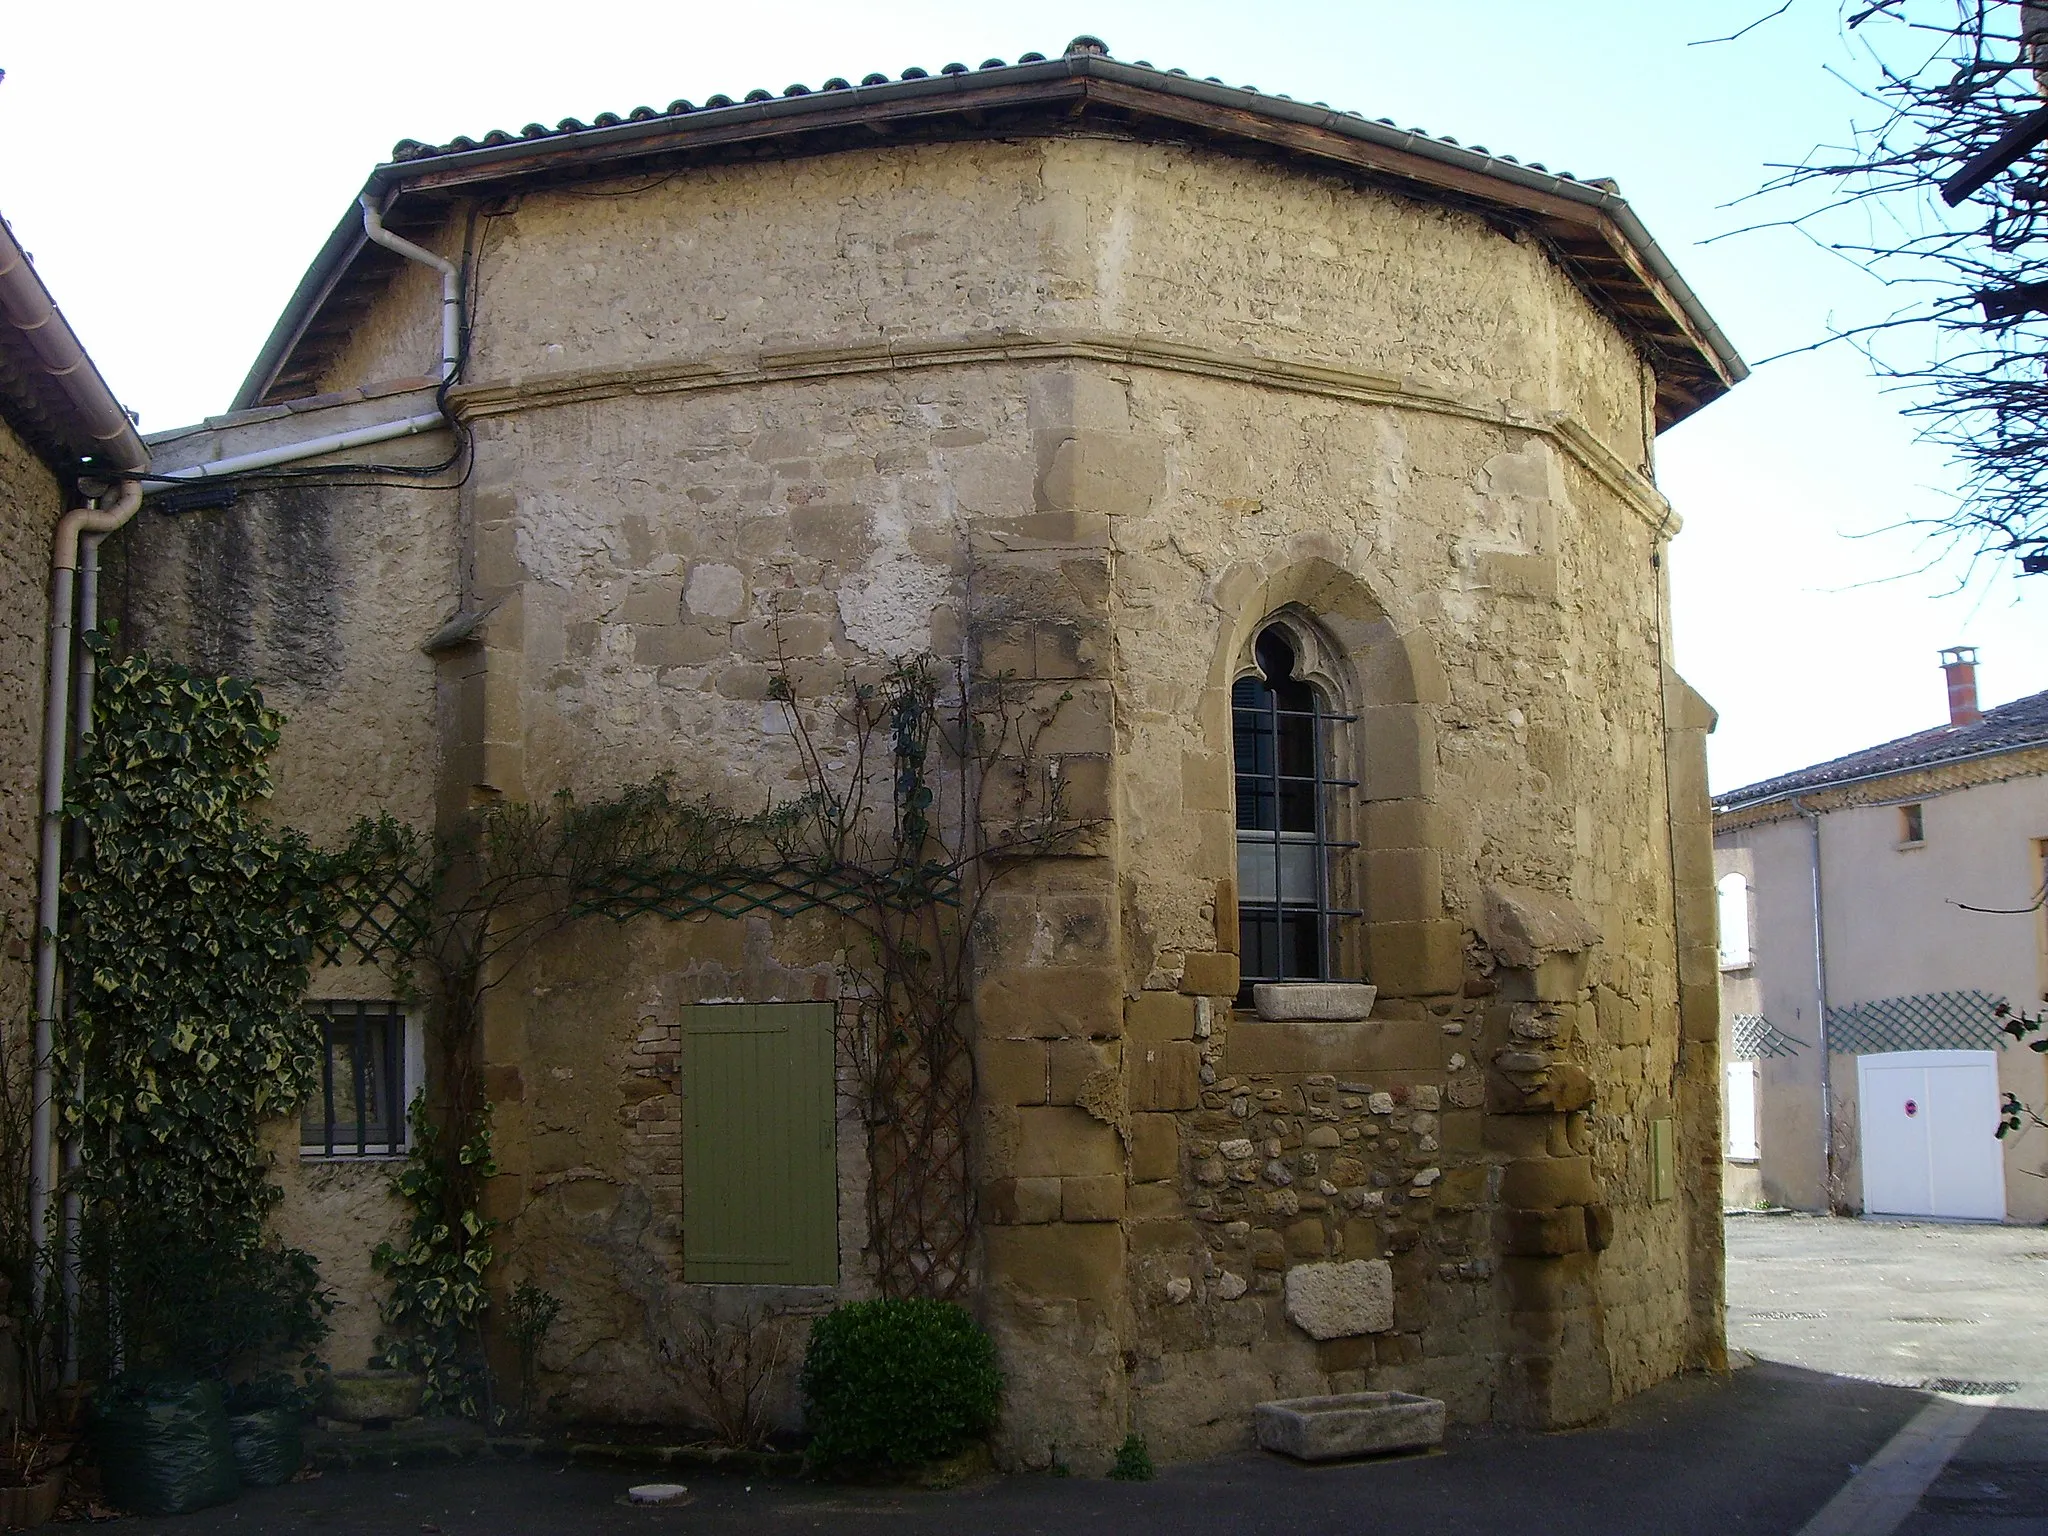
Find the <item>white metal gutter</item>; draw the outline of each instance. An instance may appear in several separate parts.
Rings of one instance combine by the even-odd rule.
[[[148,468],[149,454],[129,417],[105,384],[4,220],[0,220],[0,320],[22,338],[64,403],[80,448],[92,448],[71,471],[110,475],[134,475]]]
[[[48,1247],[49,1210],[54,1184],[54,1055],[58,1005],[58,928],[61,873],[61,818],[67,766],[67,723],[71,705],[71,669],[74,650],[74,583],[82,537],[107,535],[125,525],[142,506],[140,483],[125,480],[105,507],[80,507],[65,513],[56,526],[52,555],[41,803],[33,992],[34,1017],[28,1219],[28,1243],[37,1260],[32,1271],[32,1297],[39,1307],[47,1286],[49,1266],[41,1260]]]

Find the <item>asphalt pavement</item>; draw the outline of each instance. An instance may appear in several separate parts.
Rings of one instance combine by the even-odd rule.
[[[1794,1217],[1738,1217],[1729,1221],[1730,1343],[1757,1361],[1725,1378],[1685,1377],[1637,1396],[1600,1428],[1552,1436],[1455,1429],[1439,1454],[1311,1468],[1256,1453],[1167,1468],[1148,1484],[1036,1476],[993,1478],[942,1494],[692,1475],[687,1503],[647,1509],[624,1504],[627,1487],[652,1476],[545,1460],[344,1473],[246,1494],[235,1503],[179,1519],[123,1519],[110,1528],[126,1536],[265,1532],[283,1536],[556,1536],[560,1533],[657,1533],[690,1536],[970,1532],[999,1536],[1103,1530],[1123,1536],[1310,1536],[1411,1531],[1436,1536],[1549,1532],[1715,1536],[1901,1532],[1901,1536],[2019,1536],[2048,1533],[2048,1309],[2041,1306],[2048,1236],[2038,1229],[1885,1225]]]
[[[1497,1536],[1513,1532],[1656,1532],[1676,1536],[1793,1532],[1921,1406],[1918,1394],[1766,1364],[1739,1373],[1729,1382],[1687,1379],[1639,1396],[1605,1428],[1565,1435],[1455,1434],[1440,1454],[1361,1464],[1307,1468],[1255,1453],[1165,1469],[1149,1484],[1033,1476],[999,1477],[943,1494],[694,1477],[688,1505],[638,1509],[621,1504],[628,1486],[649,1476],[532,1462],[382,1472],[357,1471],[245,1494],[235,1503],[178,1519],[127,1519],[110,1528],[123,1533],[408,1536],[558,1536],[562,1533],[673,1533],[677,1536],[974,1532],[999,1536],[1103,1530],[1126,1536],[1188,1536],[1205,1531],[1284,1536],[1414,1531],[1440,1536]]]
[[[1895,1529],[1903,1536],[2048,1536],[2048,1233],[2037,1227],[1841,1220],[1795,1215],[1731,1217],[1728,1224],[1729,1341],[1756,1356],[1847,1377],[1918,1389],[1927,1403],[1946,1401],[1974,1411],[1974,1422],[1939,1462]],[[1869,1529],[1868,1516],[1845,1529]]]

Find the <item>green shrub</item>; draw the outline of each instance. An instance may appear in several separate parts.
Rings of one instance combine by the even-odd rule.
[[[807,1422],[812,1435],[807,1459],[816,1470],[881,1470],[917,1464],[953,1453],[986,1434],[994,1425],[1001,1386],[993,1342],[960,1306],[940,1301],[883,1299],[842,1305],[813,1324],[801,1378]]]
[[[219,1382],[292,1381],[320,1366],[313,1352],[327,1333],[335,1300],[322,1283],[313,1255],[247,1230],[195,1231],[163,1212],[140,1209],[117,1211],[102,1207],[87,1233],[81,1260],[84,1287],[83,1341],[88,1368],[108,1382],[203,1379]]]
[[[1145,1481],[1154,1478],[1155,1472],[1146,1443],[1136,1432],[1131,1432],[1120,1446],[1108,1476],[1114,1480]]]

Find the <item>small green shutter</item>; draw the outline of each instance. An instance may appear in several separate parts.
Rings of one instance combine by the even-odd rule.
[[[829,1003],[697,1005],[683,1009],[684,1207],[684,1279],[689,1282],[831,1284],[837,1281],[837,1187],[834,1139],[833,1005]]]

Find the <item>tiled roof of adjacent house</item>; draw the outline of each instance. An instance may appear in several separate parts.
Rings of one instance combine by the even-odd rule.
[[[410,237],[432,237],[455,198],[505,195],[520,188],[760,157],[810,155],[895,143],[1086,131],[1138,133],[1301,162],[1385,189],[1470,210],[1539,239],[1566,273],[1642,350],[1656,371],[1659,424],[1680,420],[1745,376],[1747,366],[1609,180],[1584,180],[1353,112],[1111,58],[1101,41],[1083,36],[1055,59],[1027,53],[1014,63],[947,64],[934,75],[921,69],[784,88],[610,113],[430,145],[407,139],[372,173],[363,192],[384,206],[386,225]],[[361,315],[375,302],[402,259],[366,242],[353,207],[313,263],[236,397],[236,410],[312,395]]]
[[[64,481],[81,472],[97,476],[138,473],[149,465],[147,449],[62,314],[9,225],[0,218],[0,419]]]
[[[1944,725],[1714,796],[1714,810],[1723,812],[1847,783],[2007,752],[2048,745],[2048,692],[2042,692],[1987,710],[1977,722],[1964,725]]]

